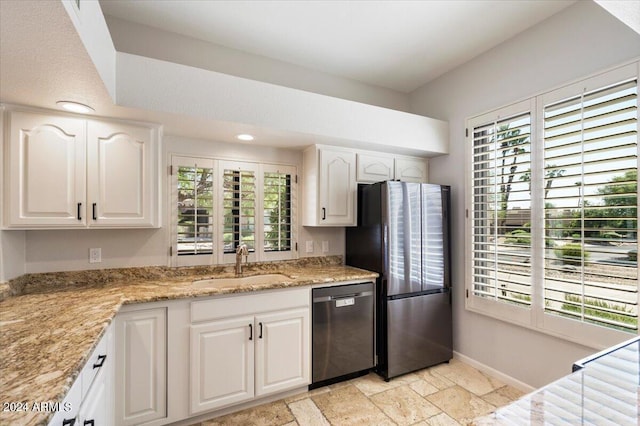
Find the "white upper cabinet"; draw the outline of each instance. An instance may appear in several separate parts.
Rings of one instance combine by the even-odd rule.
[[[86,188],[85,184],[86,156],[86,127],[83,120],[37,114],[12,113],[6,123],[9,128],[9,144],[5,143],[5,219],[11,227],[86,227],[85,200]]]
[[[394,158],[390,155],[357,153],[357,182],[368,183],[372,183],[389,180],[392,180],[394,175]]]
[[[303,157],[304,193],[302,209],[304,226],[355,226],[356,190],[356,155],[354,151],[339,148],[319,146],[312,146],[304,151]]]
[[[154,195],[153,186],[154,176],[154,159],[156,158],[153,129],[121,124],[116,125],[105,122],[90,121],[88,125],[89,157],[91,166],[88,170],[88,182],[91,216],[88,222],[90,227],[113,226],[113,227],[150,226],[155,222]]]
[[[363,152],[357,152],[357,183],[372,183],[389,180],[398,180],[408,182],[426,183],[428,176],[428,164],[426,159],[414,157],[395,156],[392,154],[386,154]]]
[[[428,166],[426,160],[421,158],[396,158],[395,163],[394,178],[401,181],[408,182],[426,183],[428,179]]]
[[[159,198],[158,165],[158,128],[146,127],[44,113],[11,111],[7,113],[8,140],[5,144],[5,207],[4,224],[7,228],[26,229],[142,227],[158,227]]]

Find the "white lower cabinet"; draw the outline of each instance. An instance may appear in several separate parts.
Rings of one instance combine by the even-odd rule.
[[[167,417],[167,309],[163,307],[120,312],[115,319],[116,358],[115,403],[115,425],[130,425],[146,423]]]
[[[247,316],[224,320],[220,320],[191,326],[191,413],[197,413],[249,400],[254,397],[254,343],[252,333],[254,317]]]
[[[115,425],[120,426],[134,425],[157,426],[183,421],[193,416],[243,404],[262,397],[306,387],[311,379],[310,362],[310,287],[201,298],[187,299],[127,305],[118,313],[50,423],[56,426],[82,425],[87,426]]]
[[[309,289],[291,290],[205,300],[192,303],[190,339],[191,366],[190,375],[191,401],[191,415],[230,406],[259,397],[305,386],[310,383],[310,356]]]
[[[258,336],[256,345],[255,367],[256,365],[255,378],[256,396],[262,396],[309,384],[309,347],[310,343],[309,328],[309,307],[297,309],[292,309],[256,316],[257,330]]]
[[[113,342],[112,327],[108,327],[103,336],[72,386],[65,399],[48,425],[53,426],[70,426],[74,425],[93,426],[109,426],[114,424],[113,411],[113,381],[114,377],[113,358]]]

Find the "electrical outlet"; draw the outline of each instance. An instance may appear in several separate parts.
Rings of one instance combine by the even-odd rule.
[[[322,241],[322,252],[324,253],[328,253],[329,251],[329,242],[327,241]]]
[[[90,248],[89,251],[89,263],[100,263],[101,261],[101,248]]]
[[[306,241],[306,252],[309,253],[313,253],[314,251],[314,242],[312,241]]]

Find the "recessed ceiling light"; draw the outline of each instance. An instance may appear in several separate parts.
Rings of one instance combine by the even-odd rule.
[[[248,134],[240,134],[236,136],[237,138],[238,139],[244,141],[249,141],[254,140],[254,137],[252,135]]]
[[[84,104],[72,101],[59,101],[55,103],[64,109],[72,112],[81,113],[85,114],[95,112],[93,108]]]

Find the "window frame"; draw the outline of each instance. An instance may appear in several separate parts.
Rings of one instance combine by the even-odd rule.
[[[184,155],[173,153],[168,156],[172,171],[169,181],[169,198],[170,250],[169,262],[171,266],[223,265],[235,263],[235,253],[224,253],[224,226],[224,194],[222,182],[225,169],[252,171],[255,175],[255,216],[254,220],[255,236],[255,250],[250,252],[247,261],[255,262],[297,259],[299,255],[297,247],[298,222],[297,211],[297,167],[293,165],[227,160],[195,155]],[[178,255],[177,245],[178,221],[177,202],[178,198],[177,189],[177,167],[193,165],[205,164],[213,169],[213,197],[214,201],[212,230],[213,234],[213,254]],[[264,172],[279,172],[291,175],[290,193],[291,207],[291,249],[286,251],[264,251],[264,201]]]
[[[544,309],[544,182],[544,112],[545,105],[582,93],[591,91],[629,79],[640,80],[639,62],[634,62],[537,95],[516,103],[467,119],[465,123],[467,130],[465,151],[465,236],[465,309],[474,312],[577,343],[598,349],[610,346],[640,333],[640,327],[633,333],[618,330],[546,313]],[[473,205],[474,197],[473,174],[473,129],[498,119],[525,113],[528,109],[531,114],[531,254],[532,270],[531,307],[524,307],[487,299],[474,294],[473,269],[473,240],[467,236],[473,235]],[[640,307],[640,291],[637,291],[637,302]],[[637,108],[638,122],[640,127],[640,108]],[[638,148],[638,157],[640,160],[640,142]],[[640,104],[640,92],[637,99]]]

